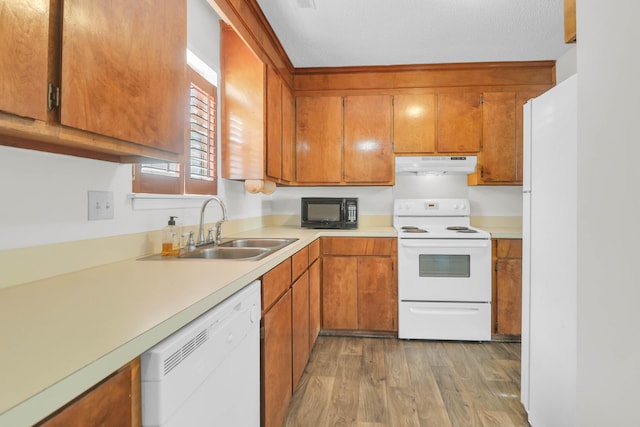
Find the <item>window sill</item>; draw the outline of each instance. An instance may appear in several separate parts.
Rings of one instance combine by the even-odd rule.
[[[161,194],[139,193],[129,193],[126,198],[131,201],[132,210],[150,210],[161,209],[184,208],[201,208],[203,201],[211,197],[210,195],[171,195]]]

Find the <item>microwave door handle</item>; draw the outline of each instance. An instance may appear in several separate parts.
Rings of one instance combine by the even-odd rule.
[[[398,239],[403,247],[416,248],[486,248],[490,246],[490,240],[475,240],[471,241],[467,240],[463,241],[453,240],[441,240],[435,241],[427,239]]]

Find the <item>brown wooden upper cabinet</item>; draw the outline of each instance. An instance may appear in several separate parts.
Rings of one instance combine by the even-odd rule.
[[[188,87],[186,76],[186,1],[150,5],[145,2],[133,4],[125,0],[109,2],[29,0],[9,3],[0,8],[0,33],[2,37],[0,75],[0,110],[11,114],[0,113],[0,138],[5,144],[116,161],[135,161],[137,156],[170,160],[178,160],[183,151],[187,115]],[[47,105],[50,97],[55,110],[51,113]]]
[[[6,112],[43,121],[47,119],[47,92],[49,53],[48,49],[50,34],[49,16],[50,12],[50,0],[28,0],[17,2],[4,2],[0,10],[0,36],[3,41],[0,45],[0,94],[0,110]]]
[[[577,41],[576,18],[576,0],[564,0],[564,27],[565,43],[574,43]]]
[[[267,66],[266,119],[267,130],[266,147],[266,177],[277,182],[291,182],[294,178],[293,174],[294,168],[293,160],[294,140],[294,98],[291,90],[272,66]]]
[[[344,182],[348,184],[372,183],[381,184],[390,184],[394,182],[393,170],[392,133],[392,97],[388,95],[371,95],[369,96],[348,96],[344,98]]]
[[[403,94],[399,95],[395,95],[393,108],[394,114],[393,126],[394,138],[394,152],[397,154],[405,154],[422,153],[427,154],[435,152],[436,97],[435,94]]]
[[[392,97],[387,95],[372,95],[370,96],[332,96],[300,97],[296,98],[296,182],[303,184],[309,183],[342,185],[347,184],[393,184],[392,119]]]
[[[517,161],[518,153],[516,135],[516,92],[489,92],[483,94],[483,105],[482,126],[483,144],[478,167],[478,173],[482,184],[516,182],[518,166]]]
[[[482,98],[481,93],[444,93],[402,94],[394,96],[394,120],[393,124],[394,140],[394,153],[399,154],[406,154],[423,155],[438,154],[475,153],[481,150],[482,132]]]
[[[261,61],[230,26],[221,22],[221,98],[221,173],[223,178],[235,180],[255,179],[260,181],[265,176],[264,153],[265,130],[264,126],[265,74],[265,66]]]
[[[222,177],[235,180],[266,180],[278,183],[291,183],[294,179],[293,151],[294,147],[294,97],[292,91],[277,70],[271,64],[266,64],[249,48],[231,26],[221,23],[221,62],[222,78],[221,139]]]
[[[439,93],[437,100],[436,145],[438,153],[472,153],[480,151],[482,136],[482,120],[481,93]]]
[[[482,149],[478,156],[478,165],[475,173],[469,176],[469,185],[521,185],[523,169],[523,105],[530,99],[540,94],[543,90],[536,91],[510,92],[484,92],[482,110]]]
[[[296,160],[296,182],[301,183],[339,184],[342,180],[342,165],[343,115],[342,111],[343,105],[341,96],[319,96],[315,97],[296,97],[296,140],[295,144]]]

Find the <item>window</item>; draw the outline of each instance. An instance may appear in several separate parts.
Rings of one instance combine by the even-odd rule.
[[[133,192],[138,193],[183,194],[217,194],[217,155],[216,151],[217,133],[217,89],[215,85],[189,66],[188,73],[190,82],[189,93],[189,121],[185,139],[185,152],[187,159],[185,163],[162,163],[136,164],[134,168],[133,185]]]

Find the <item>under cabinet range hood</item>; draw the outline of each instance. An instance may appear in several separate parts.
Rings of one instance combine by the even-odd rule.
[[[475,173],[477,161],[477,156],[433,156],[411,157],[404,157],[398,156],[396,159],[396,175],[426,175],[430,174],[434,175],[467,174]]]

